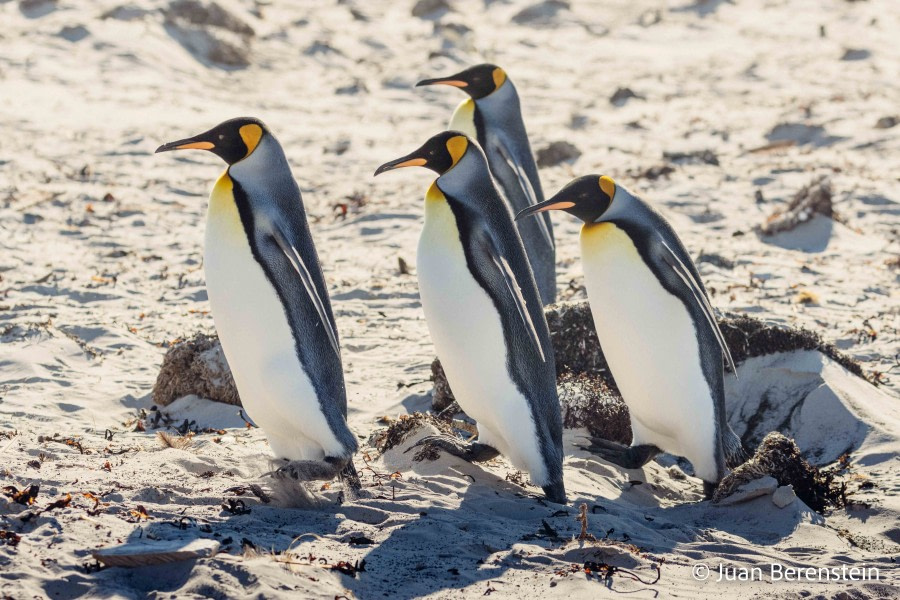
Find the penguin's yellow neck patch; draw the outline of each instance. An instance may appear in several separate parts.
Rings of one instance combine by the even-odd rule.
[[[582,227],[580,239],[583,261],[608,253],[615,249],[626,251],[627,256],[639,256],[632,240],[625,232],[613,223],[605,222],[603,223],[586,224]]]
[[[495,86],[495,90],[500,88],[501,85],[506,81],[507,77],[505,73],[502,69],[498,67],[492,72],[493,79]]]
[[[477,135],[474,119],[475,103],[470,97],[461,102],[453,114],[448,129],[453,130],[460,131],[472,138],[475,139]]]
[[[446,145],[452,159],[452,166],[456,165],[465,153],[468,146],[468,140],[463,136],[455,136],[446,141]]]
[[[248,156],[256,149],[263,134],[262,128],[256,124],[250,124],[242,126],[239,130],[239,133],[244,143],[247,148],[247,152],[244,158]]]
[[[609,198],[611,202],[615,195],[616,185],[612,178],[604,175],[600,177],[599,181],[599,185],[601,189]]]
[[[218,238],[228,237],[235,235],[245,236],[242,224],[233,193],[233,182],[226,170],[216,182],[210,196],[207,220],[208,235]]]
[[[436,179],[429,187],[426,192],[425,197],[426,205],[434,203],[442,203],[446,202],[446,198],[437,185]]]

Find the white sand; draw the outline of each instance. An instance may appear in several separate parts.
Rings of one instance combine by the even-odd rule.
[[[898,270],[885,265],[900,254],[899,128],[875,128],[878,119],[900,113],[900,14],[891,0],[746,2],[574,2],[544,24],[512,22],[527,3],[459,1],[437,20],[412,17],[412,2],[221,2],[253,28],[248,68],[229,71],[200,63],[165,29],[161,1],[0,1],[0,342],[0,432],[19,434],[0,438],[0,485],[41,485],[34,508],[0,500],[0,528],[21,534],[19,546],[0,545],[0,594],[15,597],[305,597],[440,597],[599,596],[636,591],[634,597],[800,597],[806,590],[832,598],[845,591],[856,597],[897,597],[898,503]],[[187,449],[164,449],[152,432],[134,432],[133,416],[150,406],[149,393],[168,342],[199,330],[212,331],[201,262],[205,198],[222,164],[204,153],[152,156],[157,144],[200,132],[224,119],[245,114],[263,118],[280,138],[302,188],[342,336],[352,428],[364,439],[378,427],[377,418],[428,408],[432,353],[413,275],[398,275],[398,257],[413,265],[428,174],[412,170],[374,181],[375,166],[410,151],[443,126],[462,97],[455,89],[412,89],[418,78],[447,74],[484,59],[503,65],[518,86],[533,147],[568,139],[584,153],[573,164],[541,169],[545,191],[551,194],[575,175],[603,171],[665,211],[695,256],[715,254],[735,263],[731,269],[700,261],[715,307],[812,328],[888,379],[880,390],[854,380],[829,362],[810,375],[804,354],[778,359],[803,380],[846,392],[854,416],[826,442],[802,419],[806,444],[854,441],[852,498],[868,504],[819,516],[797,500],[779,510],[769,495],[722,508],[699,502],[699,481],[675,478],[656,462],[642,472],[623,472],[572,447],[564,467],[571,504],[565,515],[535,499],[537,490],[505,480],[513,471],[503,459],[474,467],[449,458],[413,465],[400,451],[372,457],[363,499],[337,507],[338,484],[322,493],[318,510],[278,508],[241,495],[251,513],[234,516],[220,509],[229,487],[262,482],[269,451],[259,430],[245,430],[232,407],[184,401],[178,414],[227,432],[198,434]],[[138,537],[163,540],[211,538],[223,545],[217,557],[165,566],[85,572],[91,551]],[[724,564],[737,567],[769,566],[878,567],[881,582],[743,582],[699,583],[691,574],[696,563]],[[843,224],[819,217],[795,231],[761,241],[751,230],[817,174],[830,174]],[[581,280],[575,220],[555,214],[561,291]],[[720,166],[683,162],[661,180],[639,178],[640,171],[664,164],[662,152],[706,150],[716,153]],[[586,559],[626,567],[650,582],[662,562],[660,581],[650,586],[614,574],[610,590],[579,570]],[[319,557],[328,564],[365,559],[365,571],[354,578],[320,566]],[[605,542],[571,541],[580,531],[576,506],[590,506],[588,532]],[[333,207],[356,193],[368,204],[337,220]],[[67,493],[75,496],[69,507],[22,520]],[[643,96],[616,108],[608,99],[621,86]],[[797,144],[752,152],[787,135]],[[293,547],[291,566],[267,553]],[[44,440],[77,436],[84,449]],[[84,492],[103,495],[96,514]],[[812,305],[795,301],[804,290],[818,298]],[[243,537],[260,551],[242,554]],[[548,539],[542,519],[560,536]],[[349,544],[358,535],[374,545]]]

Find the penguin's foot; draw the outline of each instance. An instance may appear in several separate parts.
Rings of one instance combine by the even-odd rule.
[[[568,502],[563,482],[561,480],[560,482],[552,483],[542,487],[546,497],[549,501],[564,505]]]
[[[489,460],[498,456],[500,452],[491,446],[477,442],[467,443],[458,438],[444,435],[425,436],[405,452],[408,452],[414,448],[421,448],[414,456],[414,461],[419,462],[423,460],[435,460],[438,456],[438,451],[442,450],[468,462],[481,462]]]
[[[323,461],[307,460],[290,461],[276,470],[267,474],[280,479],[290,478],[299,481],[323,480],[328,481],[344,474],[348,468],[352,469],[352,473],[355,477],[356,473],[351,460],[339,458],[326,457]]]
[[[340,481],[345,485],[351,500],[354,500],[358,498],[362,487],[360,479],[353,463],[352,459],[348,459],[346,465],[339,474]]]
[[[634,469],[641,468],[661,452],[659,448],[651,444],[644,444],[631,447],[600,438],[590,437],[591,445],[583,448],[597,455],[601,458],[625,469]]]

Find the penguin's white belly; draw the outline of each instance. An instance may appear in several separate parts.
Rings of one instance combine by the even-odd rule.
[[[456,400],[465,412],[477,421],[480,441],[497,449],[517,467],[529,471],[533,484],[547,485],[547,471],[538,444],[536,429],[529,404],[510,376],[507,367],[507,351],[500,317],[490,297],[474,278],[468,268],[454,215],[445,200],[432,197],[436,192],[430,190],[426,205],[426,221],[418,247],[417,267],[421,300],[430,334]]]
[[[582,255],[587,293],[602,350],[630,412],[634,438],[633,445],[648,443],[691,461],[698,476],[707,481],[717,481],[714,407],[712,397],[701,367],[699,348],[693,321],[682,301],[666,290],[643,260],[628,235],[611,222],[584,226],[581,237]]]
[[[207,222],[204,263],[208,293],[214,321],[225,355],[233,374],[243,406],[249,415],[263,430],[276,457],[294,460],[319,460],[327,456],[343,456],[345,451],[331,430],[321,410],[316,393],[297,355],[291,328],[277,293],[253,255],[232,196],[230,179],[226,173],[218,181],[211,196]]]

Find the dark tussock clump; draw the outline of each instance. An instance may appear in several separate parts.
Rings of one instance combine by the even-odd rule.
[[[413,433],[426,425],[432,425],[442,433],[449,434],[453,433],[449,424],[439,420],[432,415],[427,413],[416,412],[409,415],[401,415],[396,419],[390,422],[387,428],[374,431],[369,440],[369,444],[382,453],[398,446]]]
[[[617,398],[620,394],[603,355],[594,326],[589,304],[583,301],[558,303],[546,307],[545,312],[556,359],[557,383],[561,383],[565,374],[585,374],[595,378]],[[729,314],[718,319],[719,325],[736,364],[757,356],[800,350],[816,350],[833,360],[857,376],[868,379],[860,363],[840,351],[832,344],[826,342],[816,333],[805,329],[774,324],[746,316]],[[454,399],[439,360],[435,359],[431,367],[434,384],[433,409],[438,412],[450,405]]]
[[[454,397],[439,359],[435,358],[431,364],[432,377],[431,378],[434,383],[432,398],[432,409],[437,413],[441,413],[454,402]]]
[[[192,394],[200,397],[233,405],[241,405],[237,390],[217,337],[199,333],[188,339],[177,342],[171,346],[165,356],[152,393],[153,402],[159,405],[168,405],[179,398]]]
[[[764,235],[773,235],[780,232],[793,230],[801,224],[810,220],[816,213],[837,221],[842,222],[841,218],[834,212],[832,203],[833,193],[830,179],[823,175],[816,178],[797,192],[785,209],[776,211],[768,217],[765,223],[758,227],[758,231]]]
[[[825,342],[817,333],[803,328],[788,327],[765,322],[751,317],[729,314],[719,320],[720,328],[736,364],[739,364],[749,358],[782,352],[801,350],[816,350],[838,363],[852,373],[865,379],[866,375],[859,362],[838,350],[833,344]]]
[[[629,445],[632,439],[629,411],[620,395],[601,379],[582,374],[563,374],[558,379],[557,383],[564,427],[569,429],[586,428],[592,436]]]
[[[722,480],[713,497],[713,502],[718,502],[738,490],[743,485],[768,474],[776,479],[781,486],[792,485],[797,496],[812,509],[821,514],[828,506],[838,507],[847,505],[846,484],[835,480],[835,473],[831,471],[823,471],[809,464],[802,456],[794,441],[777,432],[772,432],[765,437],[750,460],[737,468]]]

